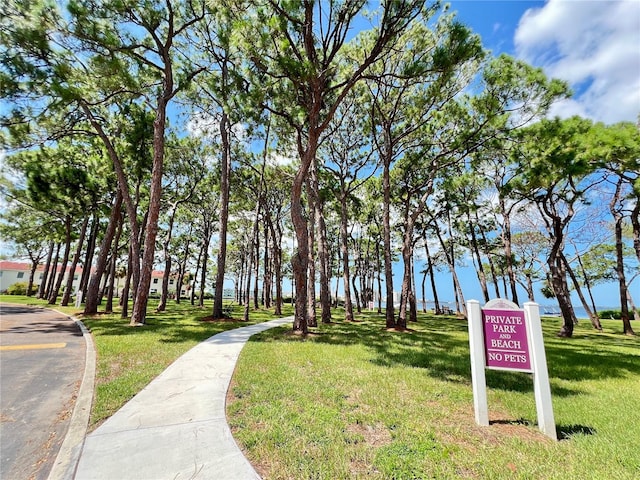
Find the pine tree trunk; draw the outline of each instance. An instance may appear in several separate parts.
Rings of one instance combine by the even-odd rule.
[[[150,190],[142,260],[139,283],[135,291],[135,298],[131,316],[130,325],[143,325],[146,321],[147,307],[155,254],[155,247],[158,230],[158,224],[161,202],[164,155],[164,142],[166,119],[166,108],[168,100],[167,96],[159,95],[153,130],[153,159]],[[165,86],[165,92],[172,91],[172,86]],[[165,83],[171,83],[171,79],[165,79]]]
[[[120,317],[124,319],[128,318],[129,314],[129,304],[130,290],[133,272],[132,264],[134,260],[132,252],[133,250],[130,244],[129,248],[127,268],[125,279],[125,282],[122,290],[120,299],[121,313]]]
[[[227,236],[229,208],[229,189],[231,169],[231,162],[230,129],[228,115],[223,111],[221,116],[220,125],[220,132],[222,143],[221,172],[220,183],[220,201],[219,224],[219,247],[217,259],[217,273],[215,283],[215,289],[213,311],[213,318],[223,318],[223,297],[224,277],[226,269],[226,258]]]
[[[587,302],[584,296],[579,282],[564,253],[561,254],[562,262],[563,260],[567,272],[572,280],[573,285],[576,292],[581,302],[584,309],[588,316],[593,327],[597,330],[602,331],[602,327],[598,318],[596,314],[592,311]]]
[[[118,228],[113,242],[110,266],[108,278],[107,297],[105,308],[105,312],[109,313],[113,312],[113,302],[115,286],[117,262],[118,257],[119,243],[123,228],[123,218],[120,216]]]
[[[437,316],[442,313],[440,306],[436,287],[434,269],[433,262],[429,250],[425,232],[423,233],[425,246],[425,252],[427,260],[430,282],[434,298],[434,312]]]
[[[106,267],[111,246],[120,217],[120,212],[123,200],[121,192],[118,190],[111,212],[108,225],[104,235],[95,269],[90,279],[85,300],[85,305],[84,314],[96,314],[99,301],[99,295],[100,281]]]
[[[502,237],[505,254],[507,273],[511,290],[511,294],[512,300],[515,304],[519,304],[517,292],[517,285],[513,262],[511,229],[510,218],[510,213],[506,208],[504,198],[500,195],[499,202],[500,208],[503,220]]]
[[[351,280],[349,260],[348,237],[348,217],[346,195],[343,191],[340,197],[340,246],[342,257],[342,264],[344,291],[345,322],[346,321],[350,322],[354,320],[352,303],[350,282]]]
[[[73,285],[74,278],[78,263],[82,252],[82,248],[85,238],[90,216],[88,213],[84,218],[75,252],[70,269],[70,271],[61,303],[61,306],[67,306],[69,302]]]
[[[36,297],[40,299],[45,297],[46,287],[48,279],[49,271],[54,250],[56,244],[51,240],[49,244],[48,252],[43,271],[42,277]]]
[[[203,239],[202,251],[201,274],[200,284],[199,299],[199,305],[201,308],[204,307],[204,302],[205,284],[207,271],[208,261],[208,252],[210,241],[210,237],[211,233],[208,227],[205,232],[205,236]],[[222,291],[223,285],[220,285],[221,297],[222,299]],[[216,292],[218,289],[218,285],[216,285]]]
[[[391,199],[390,172],[391,159],[390,134],[385,130],[384,134],[385,146],[384,164],[382,181],[383,195],[383,222],[384,264],[386,295],[386,305],[385,316],[387,329],[396,327],[395,317],[393,291],[393,275],[392,270],[391,247],[390,208]]]
[[[321,309],[321,319],[322,323],[331,323],[331,304],[330,283],[329,260],[329,250],[327,236],[327,229],[325,219],[323,206],[320,200],[318,186],[318,182],[316,161],[314,160],[310,170],[311,193],[314,199],[315,210],[315,221],[317,237],[317,263],[319,267],[319,282],[320,280],[319,298]]]
[[[60,242],[57,242],[54,257],[50,266],[50,271],[46,289],[44,293],[44,298],[49,299],[58,275],[58,263],[61,244]]]
[[[477,264],[477,273],[483,295],[486,304],[490,299],[487,284],[486,276],[483,265],[476,234],[475,229],[475,225],[472,220],[468,212],[467,211],[468,226],[470,233],[471,238],[470,239],[471,249],[476,260]]]
[[[60,269],[60,274],[57,276],[56,281],[50,294],[48,300],[48,304],[52,305],[56,303],[57,299],[66,271],[69,259],[71,247],[71,217],[67,216],[65,219],[65,245],[62,263]],[[72,280],[74,272],[70,271],[69,276]]]
[[[82,275],[78,290],[82,293],[82,299],[86,299],[86,295],[91,274],[91,266],[93,262],[94,252],[95,254],[96,241],[99,229],[100,222],[96,213],[94,213],[89,237],[88,239]]]

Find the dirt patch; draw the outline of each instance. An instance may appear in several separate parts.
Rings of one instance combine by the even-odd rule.
[[[449,412],[446,420],[442,424],[444,428],[440,429],[438,434],[444,443],[454,443],[472,452],[477,451],[481,445],[487,445],[499,446],[504,444],[507,439],[516,437],[525,441],[545,443],[553,441],[528,422],[522,419],[509,419],[507,415],[502,412],[494,412],[491,416],[489,426],[481,426],[476,424],[473,412],[458,412]]]
[[[346,430],[349,433],[358,435],[363,437],[365,443],[373,447],[379,447],[390,444],[392,441],[392,436],[388,429],[381,423],[374,425],[367,425],[359,423],[347,425]]]

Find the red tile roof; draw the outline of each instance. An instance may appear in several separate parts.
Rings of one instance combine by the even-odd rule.
[[[31,264],[26,262],[10,261],[0,260],[0,270],[7,271],[30,271],[31,267]],[[152,278],[162,278],[164,275],[164,271],[154,270],[152,272]],[[83,269],[81,265],[76,266],[76,273],[82,273]],[[36,271],[44,271],[44,264],[39,264]],[[61,266],[58,264],[57,271],[61,271]],[[67,271],[71,270],[70,269],[70,263],[67,267]]]

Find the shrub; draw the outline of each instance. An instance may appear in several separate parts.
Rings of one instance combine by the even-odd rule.
[[[619,310],[605,310],[598,312],[598,314],[599,318],[604,319],[613,319],[620,320],[621,318],[621,311]]]
[[[8,287],[7,292],[8,295],[26,295],[27,288],[28,284],[27,282],[17,282]]]

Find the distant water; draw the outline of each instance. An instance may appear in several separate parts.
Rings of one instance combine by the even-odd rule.
[[[556,313],[559,317],[560,313],[559,307],[555,306],[545,306],[541,305],[540,308],[541,315],[548,315],[552,312]],[[578,319],[587,319],[589,318],[584,307],[578,306],[574,304],[574,311]],[[603,306],[597,306],[598,312],[609,310],[619,310],[621,307]]]
[[[540,312],[541,316],[550,316],[555,315],[560,316],[560,310],[557,305],[546,305],[540,304]],[[573,306],[577,319],[587,319],[589,318],[583,306],[575,304]],[[619,310],[620,306],[597,306],[597,311],[614,310]],[[441,302],[441,308],[450,308],[455,311],[455,302]],[[427,301],[427,309],[433,309],[435,304],[431,301]],[[417,303],[419,312],[422,310],[422,302],[420,299]],[[378,303],[374,302],[374,309],[378,309]],[[384,310],[386,303],[382,301],[382,309]],[[395,309],[399,308],[399,304],[395,304]]]

